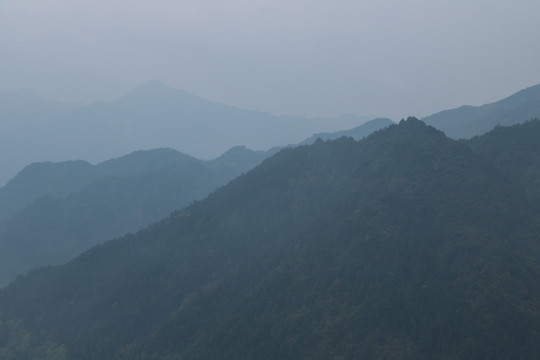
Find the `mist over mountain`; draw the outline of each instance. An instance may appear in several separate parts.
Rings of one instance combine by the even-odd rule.
[[[261,162],[267,155],[263,152],[255,152],[242,147],[235,147],[213,161],[202,161],[169,149],[157,149],[149,151],[140,151],[115,159],[109,160],[94,166],[82,161],[73,161],[57,163],[36,163],[27,167],[0,190],[0,287],[32,268],[66,262],[90,247],[131,231],[135,231],[168,215],[171,211],[182,208],[191,202],[203,198],[218,187]]]
[[[298,142],[323,128],[340,129],[345,126],[361,122],[360,117],[330,119],[326,118],[307,119],[299,117],[275,116],[269,113],[236,108],[209,101],[179,90],[173,89],[158,81],[148,81],[119,100],[103,103],[97,103],[70,114],[64,121],[69,133],[75,134],[74,139],[69,148],[79,148],[87,153],[81,153],[78,158],[102,157],[107,155],[90,150],[90,144],[97,141],[110,151],[124,153],[142,148],[171,147],[196,157],[206,159],[215,157],[234,146],[242,145],[252,149],[267,149],[273,146]],[[87,149],[79,145],[81,141],[88,144]]]
[[[342,358],[397,359],[537,359],[540,354],[540,264],[538,192],[522,188],[527,175],[539,172],[538,162],[526,154],[538,154],[540,142],[520,141],[523,132],[540,136],[539,120],[508,129],[499,129],[469,142],[451,140],[441,132],[412,117],[358,141],[346,138],[283,150],[214,193],[142,231],[94,247],[66,265],[31,272],[0,292],[0,350],[5,359],[130,359],[175,358],[198,359],[320,359]],[[503,148],[510,146],[510,157],[505,157]]]
[[[13,94],[5,100],[10,106],[0,113],[1,132],[6,141],[0,142],[0,149],[7,165],[0,168],[0,183],[6,182],[18,171],[31,162],[72,160],[79,159],[95,163],[138,150],[168,147],[202,159],[213,159],[234,146],[242,145],[255,150],[265,150],[271,147],[299,142],[317,132],[339,130],[356,126],[369,119],[352,115],[333,118],[319,118],[309,119],[292,116],[276,116],[266,112],[246,110],[209,101],[183,91],[171,88],[156,80],[142,84],[118,100],[101,102],[77,108],[43,100],[36,96],[33,102],[20,94]],[[17,126],[8,125],[7,118],[11,119]]]
[[[39,153],[47,151],[46,147],[47,143],[43,141],[44,134],[48,133],[55,120],[82,105],[67,103],[43,98],[30,91],[19,91],[14,93],[8,93],[0,92],[0,185],[4,184],[20,170],[31,162],[49,160],[46,156],[42,157]]]
[[[422,119],[427,123],[441,130],[450,137],[455,138],[470,138],[474,136],[481,135],[491,130],[497,125],[510,125],[522,123],[528,120],[540,118],[540,85],[536,85],[520,91],[511,96],[496,102],[476,107],[472,106],[463,106],[456,109],[442,111]]]
[[[26,167],[0,191],[0,285],[4,285],[29,269],[40,266],[63,263],[90,247],[106,240],[143,227],[198,199],[202,199],[211,191],[242,173],[251,169],[280,149],[274,148],[266,152],[250,150],[243,146],[235,146],[214,160],[202,161],[170,149],[157,149],[149,151],[140,151],[94,165],[84,161],[77,161],[34,163]],[[330,133],[317,134],[302,143],[312,143],[315,138],[333,139],[344,136],[362,138],[392,122],[387,119],[376,119],[353,129]]]
[[[376,131],[395,123],[391,120],[386,118],[378,118],[376,119],[370,120],[361,125],[351,129],[333,132],[319,133],[315,134],[309,138],[300,143],[300,145],[312,144],[314,142],[318,139],[325,140],[330,140],[337,139],[344,136],[351,137],[356,140],[360,140]]]

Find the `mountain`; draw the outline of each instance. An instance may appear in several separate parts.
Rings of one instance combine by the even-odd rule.
[[[538,198],[521,186],[523,179],[508,171],[505,157],[490,156],[502,144],[520,143],[518,132],[507,132],[495,143],[478,138],[473,143],[453,140],[412,117],[358,141],[346,138],[283,150],[210,195],[146,229],[97,246],[67,264],[31,272],[0,291],[0,352],[4,359],[38,358],[43,359],[327,359],[350,358],[387,359],[537,359],[540,354],[540,263]],[[526,161],[515,164],[525,174],[539,169]],[[540,135],[540,124],[532,121],[529,131]],[[538,151],[538,141],[521,149]]]
[[[266,157],[265,153],[252,151],[238,146],[212,161],[199,160],[170,149],[158,149],[150,151],[139,151],[117,159],[113,159],[93,166],[83,161],[55,163],[35,163],[26,168],[0,191],[0,208],[4,216],[0,228],[0,285],[4,285],[19,275],[35,267],[66,262],[90,247],[111,238],[120,236],[128,232],[137,230],[168,215],[171,211],[182,208],[193,201],[201,199],[220,186],[259,163]]]
[[[497,125],[511,125],[521,123],[531,119],[540,118],[540,85],[536,85],[522,90],[511,96],[502,100],[492,103],[477,107],[471,106],[463,106],[456,109],[443,111],[421,119],[431,125],[445,132],[449,137],[456,138],[470,138],[474,136],[481,135],[491,130]]]
[[[142,148],[171,147],[200,158],[213,158],[234,146],[243,145],[253,149],[265,149],[275,146],[298,142],[322,128],[330,127],[339,129],[344,124],[353,124],[361,122],[361,118],[313,119],[286,116],[280,117],[268,113],[241,109],[206,100],[186,92],[171,88],[158,81],[150,81],[140,86],[120,99],[115,101],[100,103],[76,111],[64,119],[64,127],[71,135],[66,144],[66,149],[74,149],[78,158],[91,159],[106,158],[115,153],[124,153]],[[97,142],[102,145],[99,152],[91,146]]]
[[[103,241],[143,227],[164,217],[172,211],[187,205],[192,201],[204,198],[210,191],[256,166],[265,158],[278,151],[253,151],[241,146],[235,146],[217,158],[205,162],[180,153],[171,149],[160,149],[141,151],[94,165],[84,161],[77,161],[33,163],[25,168],[5,186],[0,189],[0,286],[4,285],[33,267],[64,263],[90,247]],[[390,120],[376,119],[351,130],[317,135],[326,138],[334,138],[347,135],[362,137],[388,124]]]
[[[199,160],[171,149],[156,149],[145,151],[137,151],[124,156],[106,161],[94,166],[87,162],[81,160],[73,161],[33,163],[27,166],[4,186],[0,188],[0,223],[5,221],[10,217],[38,198],[46,196],[63,198],[74,192],[82,189],[97,179],[107,177],[123,177],[135,175],[145,172],[159,170],[175,164],[201,163]]]
[[[354,138],[355,140],[359,140],[364,138],[376,131],[384,128],[392,124],[394,124],[393,121],[387,118],[375,118],[377,119],[370,120],[354,128],[347,130],[343,130],[335,132],[318,133],[314,135],[300,143],[300,145],[305,145],[314,143],[317,139],[326,140],[330,140],[337,139],[344,136]]]
[[[0,185],[2,185],[25,165],[36,160],[43,148],[34,145],[41,143],[43,135],[56,119],[80,107],[81,105],[46,99],[30,91],[19,91],[11,93],[0,92]]]
[[[44,196],[62,197],[89,184],[97,175],[92,165],[84,161],[67,161],[58,163],[47,162],[39,163],[33,163],[26,167],[21,171],[9,182],[4,186],[0,188],[0,223],[4,222],[10,217],[38,198]]]
[[[32,126],[19,127],[10,133],[12,140],[9,146],[0,143],[0,152],[9,153],[13,163],[20,158],[18,170],[29,163],[34,162],[80,159],[94,163],[142,149],[173,148],[201,159],[213,159],[234,146],[243,145],[253,149],[265,150],[269,147],[296,143],[316,132],[336,130],[351,127],[363,122],[368,118],[353,116],[308,119],[292,116],[276,116],[269,113],[242,109],[206,100],[189,93],[169,87],[158,81],[149,81],[139,86],[117,100],[98,102],[60,113],[48,120],[38,127]],[[8,173],[1,169],[0,184],[12,177],[15,171]]]
[[[491,159],[496,166],[504,168],[506,172],[512,174],[512,176],[520,181],[520,186],[529,194],[528,198],[533,202],[540,193],[540,147],[538,146],[539,138],[538,138],[540,123],[539,119],[512,126],[496,126],[494,130],[481,136],[474,137],[468,142],[475,151],[483,154]]]

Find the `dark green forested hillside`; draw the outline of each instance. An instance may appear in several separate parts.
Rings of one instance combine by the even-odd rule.
[[[475,143],[459,142],[413,118],[376,133],[360,142],[347,138],[282,151],[199,202],[142,231],[95,247],[66,265],[35,271],[19,279],[0,292],[0,355],[6,359],[362,359],[539,359],[540,351],[540,215],[530,198],[535,192],[522,187],[522,179],[489,153],[487,138],[474,139]],[[536,167],[536,163],[515,163],[524,173]],[[508,131],[501,142],[511,143],[518,132]]]
[[[90,247],[111,238],[120,236],[128,232],[137,230],[168,215],[173,210],[182,208],[191,202],[203,198],[218,187],[261,162],[267,155],[262,152],[256,152],[243,148],[234,148],[213,161],[202,161],[169,149],[160,149],[136,152],[120,158],[107,161],[94,166],[82,161],[57,163],[37,163],[27,167],[5,187],[0,189],[0,197],[11,200],[13,207],[23,209],[15,212],[0,224],[0,285],[5,285],[15,277],[35,267],[66,262]]]
[[[535,200],[537,195],[540,195],[540,145],[539,147],[540,120],[532,120],[524,123],[508,127],[498,126],[492,131],[482,136],[475,137],[469,141],[470,146],[477,152],[482,153],[492,161],[497,166],[502,168],[513,177],[520,182],[520,184],[526,191],[531,192],[531,200]]]

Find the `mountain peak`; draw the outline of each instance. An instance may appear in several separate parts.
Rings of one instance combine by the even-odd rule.
[[[126,95],[131,96],[135,95],[140,96],[144,95],[145,96],[172,92],[177,90],[170,87],[164,83],[159,80],[153,79],[155,80],[150,80],[143,83],[136,87]]]
[[[402,119],[399,123],[400,126],[419,126],[423,127],[427,126],[424,122],[415,117],[411,116],[406,119]]]
[[[445,137],[443,132],[427,124],[423,121],[415,117],[409,117],[405,120],[403,119],[398,123],[398,128],[409,131],[419,132],[429,134],[437,135]]]
[[[173,89],[170,87],[160,80],[156,79],[152,79],[142,83],[142,84],[136,87],[136,89]]]
[[[182,99],[192,102],[207,102],[205,100],[187,92],[171,87],[159,80],[149,80],[136,87],[122,98],[125,100],[140,102],[144,102],[153,99],[172,99],[175,101]]]

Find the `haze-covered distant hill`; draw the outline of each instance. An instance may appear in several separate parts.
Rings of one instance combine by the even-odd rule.
[[[92,246],[106,240],[143,227],[196,200],[204,198],[210,191],[254,167],[267,157],[280,150],[275,148],[266,152],[249,150],[242,146],[235,146],[214,160],[202,161],[170,149],[159,149],[148,151],[138,151],[131,154],[94,165],[84,161],[75,161],[34,163],[26,167],[13,179],[0,189],[0,286],[5,285],[15,277],[34,267],[63,263]],[[332,133],[317,134],[302,143],[313,142],[315,137],[327,139],[347,136],[362,138],[392,122],[387,119],[376,119],[353,129]]]
[[[497,125],[510,125],[522,123],[530,119],[540,118],[540,85],[536,85],[520,91],[509,97],[499,101],[481,106],[476,107],[472,106],[463,106],[456,109],[443,111],[421,119],[431,125],[443,131],[448,136],[454,138],[470,138],[477,135],[481,135],[491,130]]]
[[[359,141],[345,138],[284,150],[210,195],[145,230],[95,247],[66,265],[31,272],[0,292],[0,351],[4,359],[168,359],[511,359],[537,360],[540,355],[540,230],[537,192],[523,188],[524,175],[538,171],[538,162],[526,160],[530,153],[538,154],[539,142],[521,142],[521,128],[479,138],[473,143],[453,140],[412,117]],[[509,164],[500,147],[516,145],[510,152],[524,161]],[[528,133],[540,136],[540,121],[526,124]]]
[[[66,148],[79,151],[78,158],[91,159],[106,157],[113,153],[124,153],[138,149],[162,146],[174,148],[198,158],[214,158],[233,146],[242,145],[252,149],[267,149],[273,146],[299,142],[306,137],[324,128],[338,129],[363,122],[360,117],[330,119],[326,118],[308,119],[299,117],[275,116],[269,113],[242,109],[209,101],[183,91],[171,88],[158,81],[150,81],[140,86],[119,100],[94,104],[70,114],[64,120],[65,130],[74,135]],[[95,141],[101,145],[101,149],[91,148]]]
[[[0,167],[0,184],[4,183],[27,164],[33,162],[80,159],[94,163],[142,149],[172,148],[201,159],[213,159],[234,146],[241,145],[258,150],[265,150],[271,147],[299,142],[316,132],[340,130],[357,126],[370,118],[350,115],[333,118],[319,118],[309,119],[291,116],[276,116],[266,112],[247,110],[212,102],[180,90],[171,88],[158,81],[148,81],[117,100],[97,103],[75,109],[50,114],[44,111],[45,125],[32,123],[9,131],[5,130],[5,119],[0,116],[0,132],[12,140],[7,143],[0,143],[0,153],[8,154],[12,164],[18,164],[18,169]],[[43,108],[29,103],[23,108],[38,115]],[[11,105],[18,109],[15,99]],[[16,123],[22,122],[17,118]]]
[[[387,118],[375,118],[377,119],[370,120],[354,128],[348,130],[344,130],[333,132],[321,133],[315,134],[309,138],[300,143],[300,145],[313,144],[317,139],[326,140],[330,140],[337,139],[344,136],[351,137],[356,140],[360,140],[376,131],[384,128],[394,123],[393,121]]]
[[[48,143],[42,139],[56,119],[82,105],[67,103],[43,98],[30,91],[20,91],[12,93],[0,92],[0,187],[24,166],[37,160],[43,160],[47,158],[39,158],[39,152],[46,151],[44,147]]]
[[[36,199],[46,196],[63,198],[72,193],[80,190],[99,178],[112,177],[127,177],[150,171],[160,170],[171,165],[201,163],[201,161],[190,156],[182,154],[172,149],[156,149],[147,151],[138,151],[122,157],[105,161],[96,165],[80,160],[74,161],[33,163],[27,166],[4,186],[0,188],[0,223],[14,214]]]
[[[94,166],[82,161],[74,161],[58,163],[38,163],[28,166],[4,187],[0,189],[0,212],[2,216],[0,223],[0,287],[16,277],[34,267],[66,262],[90,247],[111,238],[120,236],[128,232],[137,230],[168,215],[173,210],[182,208],[191,202],[203,198],[218,187],[261,162],[267,155],[263,152],[256,152],[237,146],[213,161],[202,161],[169,149],[160,149],[149,151],[139,151],[126,156],[101,163]]]

